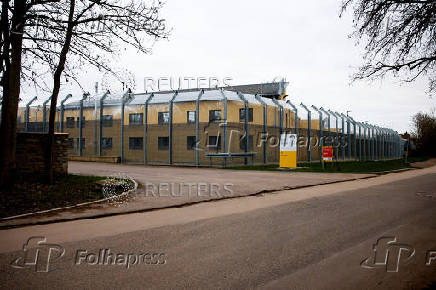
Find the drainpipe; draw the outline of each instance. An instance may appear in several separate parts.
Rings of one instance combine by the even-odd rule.
[[[302,103],[300,103],[300,106],[306,110],[308,114],[308,126],[307,130],[308,136],[307,146],[308,162],[311,162],[311,111]]]
[[[319,153],[320,151],[320,160],[322,163],[322,147],[324,146],[323,133],[323,122],[322,117],[323,119],[322,111],[317,108],[316,106],[312,105],[311,107],[318,112],[319,116],[319,120],[320,134]]]
[[[36,99],[37,101],[37,97],[35,96],[34,98],[29,101],[26,105],[25,114],[25,132],[28,132],[29,127],[30,111],[30,106]]]
[[[61,102],[60,117],[60,121],[59,119],[60,125],[60,132],[63,132],[64,113],[65,107],[64,103],[70,98],[73,96],[70,94],[68,94]]]
[[[83,152],[82,146],[83,130],[83,126],[82,122],[83,116],[83,103],[85,99],[89,96],[89,93],[84,93],[79,103],[80,104],[79,115],[79,138],[78,142],[79,152],[79,156],[82,156]]]
[[[104,101],[110,93],[110,92],[111,91],[107,90],[100,99],[99,102],[100,107],[99,114],[100,118],[99,119],[99,156],[102,156],[102,148],[103,130],[103,115],[104,105]]]
[[[173,122],[173,104],[175,99],[178,94],[178,92],[176,91],[170,101],[169,106],[169,164],[173,164]]]
[[[124,162],[124,120],[125,104],[130,98],[130,96],[132,92],[130,87],[122,97],[121,100],[121,123],[120,150],[120,161],[123,162]]]
[[[223,132],[224,138],[224,144],[223,149],[224,147],[224,152],[226,153],[228,152],[227,141],[227,98],[225,94],[223,89],[220,89],[220,90],[222,97],[224,108]],[[224,166],[226,166],[227,162],[227,158],[224,158]]]
[[[238,97],[244,102],[244,111],[245,115],[244,119],[245,135],[245,153],[247,153],[249,148],[248,149],[249,143],[249,127],[248,123],[249,111],[248,101],[247,100],[243,94],[239,92],[237,92]],[[244,164],[247,165],[248,163],[248,159],[247,155],[244,159]]]
[[[50,97],[45,101],[43,103],[43,132],[46,132],[47,114],[47,106],[46,108],[47,103],[51,100],[51,97]]]
[[[204,89],[202,89],[197,97],[196,102],[195,124],[195,129],[196,135],[195,142],[196,140],[195,153],[195,162],[196,166],[199,166],[199,147],[198,149],[199,141],[199,123],[200,105],[200,100],[204,93]]]
[[[257,94],[256,93],[255,97],[263,106],[263,134],[264,138],[267,138],[263,144],[263,161],[265,165],[267,162],[267,148],[268,142],[267,129],[267,104],[263,101],[262,97]]]
[[[148,107],[149,103],[152,99],[154,97],[154,93],[151,93],[147,99],[144,105],[144,128],[143,147],[143,163],[146,164],[147,164],[148,160],[147,161],[148,143]]]

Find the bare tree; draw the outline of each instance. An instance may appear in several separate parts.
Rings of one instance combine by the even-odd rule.
[[[49,121],[49,127],[50,143],[47,147],[47,165],[49,172],[50,180],[53,181],[52,170],[52,149],[57,99],[62,81],[62,75],[77,81],[77,75],[81,73],[82,69],[89,65],[96,67],[101,71],[116,75],[118,66],[116,57],[128,46],[134,47],[141,53],[148,53],[154,41],[167,37],[169,33],[159,13],[162,7],[162,2],[153,2],[149,4],[143,1],[127,0],[69,0],[47,1],[41,0],[40,5],[28,9],[25,17],[26,21],[23,31],[23,63],[21,67],[22,79],[36,84],[42,89],[51,91],[51,101]],[[53,76],[53,84],[47,84],[42,81],[47,74]]]
[[[432,0],[346,0],[342,3],[341,16],[352,5],[354,12],[354,32],[351,36],[361,42],[365,43],[364,63],[354,75],[352,80],[382,78],[388,74],[401,77],[404,82],[411,82],[422,76],[426,76],[429,81],[429,92],[433,94],[436,90],[436,1]]]

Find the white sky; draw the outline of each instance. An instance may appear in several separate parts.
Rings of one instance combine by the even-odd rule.
[[[189,0],[185,1],[167,0],[163,13],[172,32],[168,41],[160,41],[154,46],[152,55],[143,55],[129,49],[121,56],[119,65],[133,72],[136,78],[135,93],[144,91],[144,77],[172,77],[176,79],[180,77],[231,77],[233,85],[273,81],[277,77],[284,77],[290,83],[287,90],[290,100],[297,103],[303,102],[308,105],[314,105],[343,112],[350,110],[355,120],[366,121],[402,132],[411,129],[411,116],[418,111],[427,111],[436,106],[436,101],[426,95],[427,84],[425,79],[410,84],[400,84],[398,80],[387,79],[373,83],[360,82],[350,85],[350,75],[361,62],[362,49],[355,46],[355,40],[347,38],[352,30],[352,20],[349,12],[344,18],[339,18],[340,0],[297,1],[259,0],[234,1],[227,0],[215,1],[207,0],[199,1]],[[85,90],[94,91],[94,81],[101,81],[101,75],[91,71],[81,77]],[[69,89],[76,99],[80,97],[81,89],[74,87],[65,87],[59,98]]]

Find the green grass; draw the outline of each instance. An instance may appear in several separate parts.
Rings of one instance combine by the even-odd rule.
[[[105,198],[102,188],[102,181],[108,178],[106,177],[74,175],[69,175],[64,178],[58,179],[55,183],[51,185],[35,182],[22,182],[14,185],[12,188],[0,190],[0,217],[4,217],[61,207],[70,206],[80,203],[97,200]],[[133,188],[133,182],[124,180],[129,188]],[[121,187],[114,190],[115,194],[122,192],[124,188]]]
[[[225,167],[226,169],[243,170],[277,171],[286,171],[288,170],[294,172],[323,172],[332,173],[336,172],[343,173],[365,173],[380,172],[400,169],[412,167],[409,163],[427,160],[429,158],[423,157],[414,157],[408,159],[407,164],[404,159],[381,161],[368,161],[358,162],[354,161],[344,162],[325,162],[325,168],[322,168],[322,164],[320,162],[304,163],[298,163],[298,167],[295,169],[280,169],[277,164],[246,166]]]

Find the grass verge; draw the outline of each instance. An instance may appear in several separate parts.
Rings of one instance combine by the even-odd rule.
[[[0,217],[5,217],[55,208],[61,207],[72,206],[81,203],[107,198],[108,187],[112,197],[123,192],[127,189],[133,188],[133,184],[131,180],[121,179],[117,179],[118,186],[114,186],[112,182],[106,182],[109,180],[113,182],[114,178],[101,177],[95,176],[69,175],[64,178],[56,180],[55,184],[51,185],[36,182],[15,184],[11,189],[4,189],[0,191]]]
[[[380,161],[364,161],[360,162],[356,161],[338,162],[325,162],[325,168],[322,168],[322,164],[320,162],[304,163],[305,162],[299,163],[296,169],[282,169],[276,164],[259,165],[249,166],[244,166],[226,167],[226,169],[243,170],[277,171],[286,171],[288,170],[294,172],[315,172],[338,173],[368,173],[381,172],[402,169],[411,167],[410,163],[427,160],[429,158],[423,157],[413,157],[408,159],[406,163],[404,159]]]

